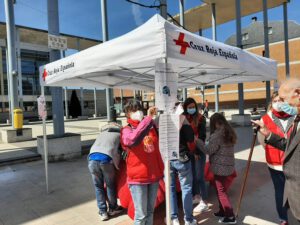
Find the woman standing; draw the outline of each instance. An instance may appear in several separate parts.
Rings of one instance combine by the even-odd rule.
[[[206,155],[198,149],[196,147],[195,154],[191,155],[191,159],[193,176],[193,198],[194,196],[193,203],[198,205],[192,210],[196,213],[200,213],[208,210],[209,208],[207,202],[208,197],[206,183],[205,185],[204,171],[206,160]],[[205,142],[206,136],[206,121],[205,117],[200,114],[195,100],[192,98],[187,98],[184,103],[183,107],[185,116],[188,121],[193,129],[195,138],[198,139],[198,138]]]
[[[144,117],[141,104],[138,101],[134,100],[128,102],[124,108],[127,118],[128,125],[123,128],[121,132],[121,143],[123,148],[127,153],[126,161],[127,169],[127,180],[133,201],[135,210],[134,225],[153,225],[153,216],[155,201],[156,200],[159,181],[163,176],[163,172],[164,168],[158,145],[158,135],[151,115],[154,111],[152,107],[148,111],[148,116]]]
[[[285,181],[285,177],[283,172],[283,168],[284,152],[270,145],[266,145],[264,142],[264,138],[259,134],[259,142],[264,146],[265,150],[266,159],[268,167],[274,187],[275,191],[275,195],[276,207],[280,222],[281,225],[288,225],[287,210],[283,205],[283,197]],[[272,132],[282,137],[288,137],[292,129],[294,117],[282,112],[280,105],[283,103],[278,96],[278,92],[274,92],[272,96],[271,104],[270,104],[268,112],[262,117],[262,121],[267,128]]]
[[[210,167],[211,172],[214,174],[214,180],[218,198],[219,204],[219,211],[213,214],[217,217],[220,217],[219,223],[228,224],[236,224],[236,219],[234,215],[232,207],[227,193],[228,188],[231,182],[230,176],[234,173],[235,170],[234,165],[235,161],[234,156],[234,147],[237,138],[234,130],[229,124],[223,115],[219,113],[215,113],[210,119],[210,132],[209,143],[206,145],[201,139],[197,139],[197,146],[200,150],[209,155]]]

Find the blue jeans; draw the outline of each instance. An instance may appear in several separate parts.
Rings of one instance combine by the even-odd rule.
[[[178,175],[182,192],[182,200],[183,208],[185,216],[185,220],[191,222],[193,221],[193,217],[192,213],[193,209],[192,196],[192,187],[193,179],[192,174],[191,161],[189,161],[185,163],[183,163],[177,160],[172,160],[171,162],[170,160],[171,180],[171,218],[173,219],[178,218],[177,192],[176,191],[176,175]]]
[[[287,208],[283,206],[283,198],[284,192],[285,178],[284,173],[281,171],[279,171],[269,168],[269,170],[273,183],[275,191],[275,199],[277,212],[281,221],[288,221],[287,214]]]
[[[88,167],[92,177],[95,189],[96,198],[98,207],[99,209],[99,213],[107,212],[106,196],[104,188],[104,183],[106,184],[108,201],[109,205],[109,208],[114,209],[117,207],[116,188],[115,179],[116,173],[114,166],[115,165],[110,163],[102,164],[102,163],[98,161],[90,160],[88,163]]]
[[[157,197],[157,193],[159,182],[154,182],[156,183],[146,184],[130,184],[129,187],[134,204],[135,210],[134,225],[152,225],[153,223],[153,217],[155,202]]]
[[[201,195],[202,200],[206,201],[208,198],[207,187],[205,182],[204,171],[205,171],[206,155],[202,152],[200,152],[200,159],[196,161],[194,155],[191,156],[192,169],[193,175],[193,196],[197,195]]]

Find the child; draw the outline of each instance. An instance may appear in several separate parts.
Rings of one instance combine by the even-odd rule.
[[[115,123],[110,123],[101,129],[101,133],[97,137],[95,142],[91,148],[90,153],[88,157],[88,167],[92,177],[95,188],[97,203],[99,210],[99,214],[102,221],[108,220],[109,216],[113,216],[118,214],[123,211],[122,207],[117,205],[116,188],[115,178],[116,174],[115,170],[118,166],[120,159],[119,151],[120,130],[120,126]],[[109,210],[107,211],[106,197],[104,187],[105,182],[107,189],[107,194],[109,206]]]
[[[220,217],[219,223],[228,224],[236,224],[236,219],[234,215],[233,210],[229,198],[227,194],[227,190],[229,186],[229,177],[233,174],[235,170],[234,165],[234,147],[237,138],[235,133],[233,129],[229,124],[223,115],[219,113],[215,113],[210,119],[210,136],[208,145],[205,145],[201,139],[197,139],[196,143],[198,148],[205,153],[209,155],[210,167],[211,172],[214,174],[214,180],[218,197],[219,205],[219,211],[213,214],[217,217]]]
[[[163,176],[163,171],[164,169],[162,159],[159,151],[158,136],[157,130],[152,119],[152,114],[156,114],[154,109],[152,106],[148,111],[148,116],[144,117],[141,104],[135,100],[130,100],[124,108],[127,119],[128,125],[123,128],[121,132],[121,143],[123,148],[127,153],[126,161],[127,169],[127,180],[134,204],[135,210],[134,225],[153,225],[153,216],[155,201],[156,200],[159,181]]]

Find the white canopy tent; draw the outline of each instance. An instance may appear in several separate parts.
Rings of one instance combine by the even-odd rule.
[[[85,50],[57,61],[48,64],[44,66],[40,67],[41,83],[44,86],[68,86],[92,88],[97,87],[114,87],[124,89],[140,89],[149,90],[154,89],[155,64],[158,62],[167,62],[171,64],[174,72],[178,73],[178,88],[191,87],[201,85],[208,85],[231,83],[272,80],[277,78],[277,71],[276,62],[270,59],[258,56],[235,47],[230,46],[204,38],[189,32],[165,20],[159,15],[155,15],[143,25],[123,36]]]
[[[42,86],[67,86],[91,88],[110,88],[155,90],[155,76],[157,81],[159,75],[165,71],[160,71],[162,63],[167,71],[171,64],[172,73],[178,74],[178,87],[183,88],[201,85],[210,85],[230,83],[235,83],[270,80],[277,79],[277,66],[275,61],[255,55],[237,48],[233,47],[198,36],[172,24],[164,19],[160,15],[155,15],[143,25],[123,36],[85,50],[57,61],[48,64],[40,67],[40,81]],[[44,121],[45,159],[47,189],[48,191],[47,158],[47,147],[46,140],[45,118]],[[169,179],[170,170],[168,160],[165,164],[166,180],[166,185],[169,186],[170,178]],[[167,187],[166,191],[167,211],[167,216],[170,208],[169,190]],[[171,219],[167,217],[168,225]]]

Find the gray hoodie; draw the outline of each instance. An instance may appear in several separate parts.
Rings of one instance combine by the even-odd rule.
[[[120,141],[120,127],[117,127],[119,126],[113,124],[109,124],[105,129],[101,131],[101,132],[97,137],[95,141],[90,150],[89,154],[96,153],[102,153],[107,155],[111,157],[116,168],[119,169],[118,164],[119,166],[120,159],[120,155],[118,149],[119,149]]]

